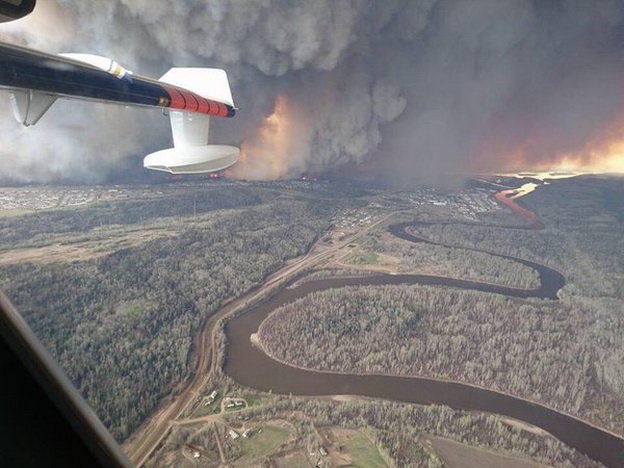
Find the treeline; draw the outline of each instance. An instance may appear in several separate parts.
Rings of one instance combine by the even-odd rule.
[[[345,372],[378,373],[440,377],[467,382],[546,403],[574,414],[587,415],[592,409],[592,397],[605,393],[605,389],[598,389],[595,378],[597,347],[591,341],[591,327],[596,317],[575,305],[564,305],[541,301],[524,301],[486,293],[415,286],[350,287],[316,292],[278,309],[264,321],[259,330],[262,344],[269,353],[277,358],[302,367]],[[299,346],[305,338],[307,346]]]
[[[530,224],[526,219],[516,214],[509,209],[502,209],[500,210],[492,211],[478,214],[477,216],[480,224],[504,227],[513,227],[521,229],[530,229]]]
[[[563,293],[567,295],[594,297],[610,296],[624,299],[624,222],[621,214],[624,210],[624,202],[617,196],[624,191],[624,181],[616,179],[590,179],[577,178],[553,181],[550,185],[542,187],[519,200],[523,204],[539,215],[546,225],[546,229],[542,231],[481,226],[466,226],[450,224],[411,228],[414,233],[435,241],[460,246],[473,247],[519,257],[545,264],[561,271],[568,281]]]
[[[440,466],[439,461],[422,442],[423,433],[454,439],[471,445],[523,457],[528,457],[541,462],[556,466],[597,467],[603,466],[552,437],[543,437],[504,423],[498,417],[481,413],[459,411],[443,406],[429,405],[425,406],[395,403],[381,400],[372,401],[364,399],[341,402],[319,399],[274,397],[271,404],[252,408],[242,414],[232,414],[227,417],[232,423],[243,418],[284,418],[295,424],[301,441],[307,441],[314,449],[314,441],[319,438],[314,427],[333,425],[355,429],[373,429],[379,448],[393,459],[397,466]]]
[[[302,254],[328,225],[332,210],[327,202],[296,202],[291,200],[226,212],[207,223],[194,227],[189,223],[179,235],[154,240],[89,261],[59,264],[28,264],[8,266],[0,269],[0,284],[100,417],[119,440],[123,440],[153,409],[161,398],[189,374],[188,357],[193,337],[203,319],[217,310],[224,299],[240,295],[263,281],[266,276],[280,267],[286,259]],[[168,203],[159,201],[164,213],[172,214]]]
[[[88,207],[69,210],[44,211],[19,217],[0,218],[0,238],[2,242],[1,248],[6,248],[19,241],[43,240],[51,234],[78,232],[86,232],[98,227],[110,225],[126,225],[144,222],[153,218],[190,216],[220,209],[257,205],[263,201],[257,190],[243,187],[220,187],[208,190],[190,190],[186,193],[168,195],[166,199],[159,197],[136,200],[124,200],[100,202]]]
[[[581,177],[577,178],[553,181],[546,190],[538,190],[521,199],[526,206],[536,212],[547,224],[549,230],[563,234],[566,239],[567,250],[561,265],[562,271],[568,271],[573,280],[576,294],[593,297],[608,296],[624,299],[624,219],[624,178],[618,177],[608,178]]]
[[[539,277],[536,271],[531,268],[514,261],[497,256],[462,248],[454,248],[424,243],[414,243],[377,234],[370,238],[369,248],[376,252],[386,253],[399,258],[401,262],[401,270],[407,272],[418,272],[491,283],[521,288],[535,288],[539,286]],[[464,230],[472,227],[463,226]]]

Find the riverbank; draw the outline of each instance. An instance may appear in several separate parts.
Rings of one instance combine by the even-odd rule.
[[[519,290],[469,281],[419,275],[376,275],[371,277],[316,280],[303,283],[298,287],[282,290],[266,302],[229,321],[225,329],[228,340],[227,358],[224,368],[225,373],[241,384],[267,392],[308,396],[317,395],[347,394],[422,404],[443,404],[459,409],[483,411],[505,415],[532,424],[552,434],[560,440],[608,466],[617,466],[624,457],[624,440],[616,434],[573,416],[537,403],[510,395],[458,382],[446,381],[417,377],[369,374],[364,375],[323,372],[298,368],[276,361],[251,344],[249,338],[258,328],[271,311],[280,306],[312,292],[334,287],[381,284],[420,284],[444,286],[482,291],[517,297],[538,297],[556,299],[557,293],[565,283],[563,276],[554,269],[521,259],[514,259],[525,262],[540,272],[541,287],[536,290]],[[415,237],[405,231],[406,224],[401,229],[408,239]],[[540,229],[544,226],[533,222],[532,229]]]

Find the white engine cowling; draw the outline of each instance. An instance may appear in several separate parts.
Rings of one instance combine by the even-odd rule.
[[[144,168],[167,172],[174,174],[194,174],[220,171],[229,167],[237,162],[240,151],[237,147],[225,145],[208,145],[191,147],[166,149],[150,154],[144,158]]]
[[[174,144],[174,148],[158,151],[149,155],[144,158],[144,168],[167,172],[174,174],[193,174],[215,172],[225,169],[237,162],[240,152],[239,148],[226,145],[209,145],[210,115],[178,110],[170,110],[169,114]],[[233,102],[226,73],[222,70],[216,69],[190,68],[173,68],[162,77],[160,81],[187,89],[207,99],[215,99],[233,106]]]

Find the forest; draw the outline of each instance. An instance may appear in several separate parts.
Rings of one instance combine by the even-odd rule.
[[[601,178],[582,177],[554,181],[520,199],[520,203],[537,213],[545,221],[545,230],[512,229],[493,226],[468,226],[453,224],[441,224],[411,228],[413,233],[438,242],[482,249],[519,257],[545,264],[562,272],[568,280],[562,294],[597,298],[606,297],[624,298],[624,237],[622,231],[624,224],[624,205],[621,195],[624,188],[624,183],[621,178]],[[486,224],[492,224],[490,214],[483,217]]]
[[[536,271],[515,261],[484,253],[466,249],[449,247],[424,243],[414,243],[399,239],[389,234],[372,233],[368,237],[367,245],[372,251],[384,253],[400,259],[401,271],[423,273],[492,283],[521,288],[536,288],[539,284],[539,279]]]
[[[87,207],[44,211],[17,217],[0,218],[0,239],[2,239],[1,249],[14,248],[15,244],[24,245],[38,245],[48,243],[50,235],[74,233],[84,233],[103,226],[120,225],[128,225],[145,222],[154,218],[181,217],[200,214],[220,209],[233,208],[261,204],[261,192],[243,187],[234,190],[230,189],[190,190],[186,193],[175,192],[165,199],[157,196],[136,200],[126,200],[104,201]]]
[[[458,246],[465,245],[529,259],[557,268],[566,276],[567,283],[560,293],[560,301],[513,299],[486,293],[414,286],[391,286],[339,289],[313,293],[275,311],[260,328],[263,347],[276,358],[304,367],[352,372],[368,372],[431,376],[462,381],[528,398],[580,416],[620,433],[624,433],[624,319],[621,314],[624,279],[624,242],[620,195],[624,182],[620,179],[587,179],[554,181],[521,201],[542,216],[547,227],[545,231],[445,224],[414,228],[414,232],[427,238]],[[308,336],[314,337],[307,346],[297,348],[296,343]],[[423,243],[423,251],[436,248]]]
[[[47,263],[27,263],[4,266],[0,271],[0,286],[14,302],[36,333],[118,440],[126,438],[169,392],[189,374],[188,359],[193,337],[204,318],[218,310],[223,300],[237,296],[259,284],[288,259],[304,253],[328,225],[333,203],[326,200],[320,202],[309,196],[299,200],[249,188],[200,192],[193,191],[168,199],[107,203],[73,211],[49,212],[2,220],[3,231],[14,244],[38,237],[45,243],[47,232],[64,232],[69,235],[94,229],[104,213],[111,213],[106,222],[125,224],[134,229],[143,225],[136,222],[169,216],[178,229],[177,234],[152,240],[96,258],[73,262]],[[219,210],[241,205],[239,209]]]
[[[542,231],[466,225],[434,225],[412,228],[415,234],[456,246],[451,248],[423,244],[411,245],[375,232],[365,238],[366,247],[400,257],[405,268],[429,268],[428,273],[529,286],[535,282],[535,271],[506,260],[460,248],[466,246],[522,257],[559,269],[568,280],[557,301],[523,300],[476,292],[414,286],[386,286],[336,289],[312,294],[278,310],[261,327],[261,342],[272,355],[302,366],[358,372],[384,372],[425,375],[460,380],[530,398],[576,414],[618,432],[624,432],[624,318],[620,315],[624,288],[624,248],[621,180],[580,179],[555,181],[523,198],[521,202],[540,215],[547,227]],[[258,285],[288,259],[301,254],[345,212],[361,206],[375,196],[361,190],[324,185],[317,192],[312,184],[299,191],[289,182],[281,186],[243,184],[218,189],[190,187],[147,198],[101,202],[81,208],[45,211],[0,219],[1,250],[79,242],[103,243],[111,231],[161,229],[159,237],[104,248],[98,255],[74,261],[4,265],[0,269],[0,286],[17,305],[33,328],[117,438],[122,441],[189,373],[189,352],[202,320],[219,309],[224,300],[240,295]],[[411,219],[447,220],[452,207],[424,206],[401,215]],[[357,264],[343,270],[321,264],[309,277],[366,274]],[[503,210],[481,216],[485,224],[510,224]],[[308,345],[299,350],[294,347],[304,339]]]
[[[307,368],[360,373],[384,373],[438,377],[466,382],[544,402],[573,413],[583,414],[583,405],[591,389],[592,349],[578,337],[578,331],[586,328],[591,319],[568,308],[511,299],[492,294],[415,286],[371,286],[332,289],[314,293],[276,310],[260,327],[260,336],[263,347],[276,358]],[[302,339],[309,339],[305,347],[299,346]]]

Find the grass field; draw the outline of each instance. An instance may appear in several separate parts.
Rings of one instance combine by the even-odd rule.
[[[384,468],[388,466],[374,444],[365,434],[360,431],[338,428],[332,429],[334,441],[329,451],[332,458],[335,462],[341,464],[348,463],[348,466],[364,468]]]
[[[346,259],[346,263],[351,264],[359,264],[363,265],[367,264],[374,265],[378,264],[379,260],[379,256],[376,253],[368,251],[359,251],[349,255]]]
[[[280,445],[287,441],[291,433],[288,429],[271,425],[263,425],[254,429],[252,435],[248,438],[239,438],[231,444],[236,444],[240,447],[242,457],[236,462],[241,466],[245,466],[244,464],[270,454],[276,451]]]
[[[202,403],[193,414],[192,417],[199,417],[219,413],[220,411],[220,404],[221,398],[219,398],[209,405],[205,405]]]
[[[437,454],[449,468],[470,468],[474,467],[489,468],[496,468],[500,467],[513,468],[547,468],[547,466],[530,460],[515,457],[501,454],[463,444],[447,439],[428,436],[426,439],[431,445]]]
[[[218,396],[211,404],[207,405],[204,404],[204,401],[201,402],[199,406],[192,415],[194,417],[199,417],[212,414],[219,413],[221,410],[221,402],[224,396],[224,392],[222,388],[217,388]]]
[[[4,209],[0,208],[0,218],[10,217],[21,216],[33,212],[33,210],[21,209]]]
[[[305,454],[298,451],[297,453],[289,455],[285,457],[279,458],[274,460],[277,468],[301,468],[310,466],[307,458]]]

